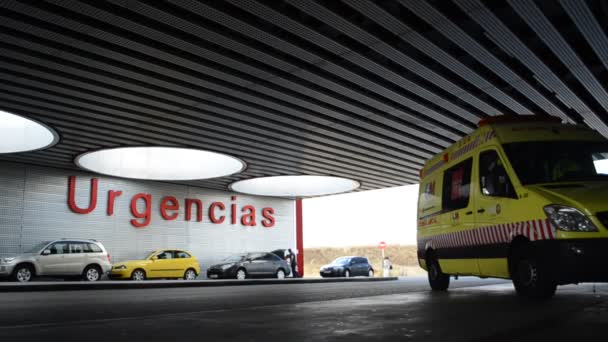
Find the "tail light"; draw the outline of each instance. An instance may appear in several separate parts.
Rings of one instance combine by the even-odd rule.
[[[107,257],[108,262],[112,261],[110,260],[111,258],[110,259],[110,255],[108,252]]]

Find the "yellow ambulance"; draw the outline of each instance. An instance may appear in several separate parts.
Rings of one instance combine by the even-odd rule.
[[[517,293],[529,298],[549,298],[555,293],[557,285],[584,282],[608,282],[608,140],[596,132],[582,125],[562,124],[560,118],[532,116],[498,116],[480,120],[479,128],[427,162],[422,170],[418,206],[418,258],[421,267],[428,271],[429,284],[434,291],[445,291],[449,286],[450,276],[468,275],[512,279]]]

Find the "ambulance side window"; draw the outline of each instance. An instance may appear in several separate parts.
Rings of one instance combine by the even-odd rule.
[[[444,172],[442,198],[442,207],[444,211],[450,211],[465,208],[468,206],[470,195],[470,187],[472,163],[472,158],[470,158],[452,167]]]
[[[490,150],[480,153],[479,164],[480,188],[483,195],[487,196],[517,198],[514,189],[505,169],[504,165],[498,154],[495,150]]]

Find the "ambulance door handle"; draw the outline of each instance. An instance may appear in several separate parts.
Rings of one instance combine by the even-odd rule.
[[[484,210],[486,209],[482,208],[476,211],[479,213],[483,213],[486,211]]]
[[[469,211],[464,214],[466,215],[470,215],[474,213],[471,211]]]

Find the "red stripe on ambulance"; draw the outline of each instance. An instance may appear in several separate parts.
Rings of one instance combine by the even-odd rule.
[[[511,242],[516,236],[523,236],[532,241],[551,240],[556,238],[556,232],[555,228],[548,219],[538,219],[525,221],[501,224],[484,227],[457,232],[442,234],[430,237],[420,239],[420,241],[430,241],[433,248],[444,248],[461,247],[507,243]]]

